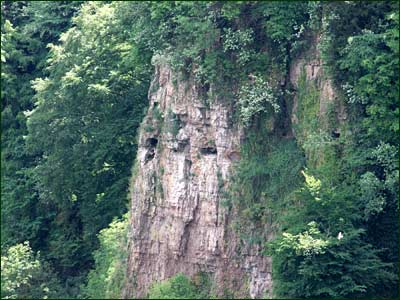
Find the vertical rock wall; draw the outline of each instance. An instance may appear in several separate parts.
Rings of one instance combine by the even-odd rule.
[[[231,166],[238,159],[241,134],[239,129],[231,124],[232,110],[229,106],[217,102],[208,106],[200,100],[195,85],[188,82],[174,83],[172,71],[168,66],[157,66],[155,76],[150,88],[149,97],[149,109],[141,127],[135,174],[131,196],[131,213],[129,237],[128,280],[123,293],[125,298],[145,296],[150,285],[155,281],[163,280],[181,272],[193,277],[198,272],[207,272],[215,284],[214,292],[222,298],[225,290],[233,291],[235,297],[262,297],[271,290],[271,259],[260,254],[258,249],[239,248],[239,241],[230,226],[233,218],[221,204],[224,189],[227,185]]]
[[[324,70],[324,63],[321,57],[321,53],[318,47],[321,38],[321,34],[314,34],[310,38],[309,48],[292,61],[289,71],[289,75],[290,81],[295,90],[293,101],[291,116],[291,120],[293,124],[297,124],[299,122],[297,114],[298,102],[298,97],[297,95],[301,87],[299,87],[299,81],[303,71],[304,72],[307,85],[313,85],[318,90],[319,98],[319,110],[318,117],[322,120],[326,115],[330,105],[335,105],[335,115],[337,120],[337,124],[342,124],[348,118],[343,103],[342,104],[332,81]],[[338,127],[335,131],[341,131]]]

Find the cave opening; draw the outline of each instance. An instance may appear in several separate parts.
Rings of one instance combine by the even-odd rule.
[[[217,154],[217,149],[214,147],[204,147],[206,148],[201,148],[200,151],[201,154],[206,155],[215,154],[213,155]]]

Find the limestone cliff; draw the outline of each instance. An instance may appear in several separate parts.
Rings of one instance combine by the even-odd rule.
[[[230,226],[231,217],[221,203],[223,187],[228,184],[229,172],[233,162],[239,158],[241,131],[229,122],[233,112],[230,107],[216,101],[208,106],[201,101],[195,85],[189,82],[174,82],[172,70],[167,65],[158,65],[149,92],[149,108],[141,128],[137,158],[137,172],[134,178],[131,199],[131,214],[129,240],[128,282],[124,291],[124,297],[143,297],[153,282],[168,278],[179,272],[192,276],[199,272],[207,272],[215,283],[214,292],[221,297],[225,288],[236,292],[234,297],[261,297],[271,289],[271,264],[269,258],[261,255],[257,249],[238,249],[239,242]]]
[[[236,214],[222,206],[223,191],[229,187],[230,170],[234,162],[240,158],[240,146],[243,133],[239,126],[231,121],[233,110],[231,106],[217,101],[207,105],[202,101],[196,86],[193,82],[176,80],[170,66],[161,64],[156,66],[155,75],[149,91],[149,108],[141,127],[135,172],[131,195],[131,213],[129,239],[127,283],[124,290],[124,298],[143,297],[153,282],[164,280],[180,272],[192,277],[201,272],[207,273],[214,284],[213,293],[223,298],[225,289],[232,291],[235,298],[244,297],[259,298],[272,295],[271,259],[261,254],[260,248],[243,246],[231,226]],[[324,75],[320,55],[317,49],[318,36],[312,42],[310,48],[293,61],[288,71],[287,77],[294,88],[292,103],[287,104],[292,108],[288,115],[294,125],[300,122],[306,122],[299,113],[300,90],[312,85],[317,92],[315,103],[321,123],[329,105],[338,101],[331,81]],[[339,109],[336,113],[337,118],[342,119],[346,117],[341,105],[335,106]],[[296,137],[301,140],[300,133],[293,130]],[[305,86],[299,85],[302,75]]]
[[[337,120],[336,124],[341,124],[346,120],[347,116],[343,103],[341,102],[332,80],[324,69],[324,63],[321,57],[321,53],[318,48],[320,43],[321,34],[314,34],[309,39],[309,47],[294,59],[290,65],[289,72],[289,76],[290,82],[294,89],[291,106],[292,107],[291,116],[291,121],[294,127],[300,122],[306,120],[299,120],[299,101],[304,100],[299,97],[300,93],[305,94],[309,93],[310,88],[314,89],[316,94],[314,101],[316,115],[314,117],[319,120],[321,126],[323,126],[330,109],[333,109],[332,113]],[[334,128],[335,134],[340,134],[340,128]],[[300,103],[300,105],[305,105],[305,103]],[[313,95],[305,95],[309,97]]]

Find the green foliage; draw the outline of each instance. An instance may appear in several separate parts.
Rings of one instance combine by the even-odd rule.
[[[282,234],[282,239],[278,242],[276,242],[276,247],[275,251],[279,254],[286,251],[294,251],[295,256],[303,256],[307,257],[315,255],[324,254],[326,249],[329,245],[329,241],[324,239],[315,222],[308,223],[309,229],[304,232],[294,235],[286,232]]]
[[[214,284],[211,277],[212,273],[202,272],[197,272],[193,277],[192,281],[196,288],[196,292],[198,300],[199,299],[214,299],[215,297],[213,293]]]
[[[299,4],[285,2],[281,4],[266,2],[237,2],[233,4],[226,2],[178,2],[150,3],[127,3],[120,6],[126,19],[136,19],[132,29],[139,44],[157,54],[167,55],[169,63],[176,71],[180,71],[185,79],[189,77],[193,78],[198,86],[200,94],[204,94],[209,103],[214,99],[234,99],[237,86],[251,74],[274,73],[271,80],[274,86],[281,79],[286,69],[285,63],[289,61],[288,53],[289,41],[300,39],[302,30],[300,24],[307,20],[307,6],[304,2],[299,5],[305,10],[298,9]],[[282,44],[283,48],[276,46]]]
[[[345,72],[353,81],[344,85],[346,94],[349,98],[347,108],[350,116],[347,127],[342,127],[342,136],[337,140],[332,139],[330,132],[340,126],[319,111],[320,93],[316,87],[306,82],[304,70],[300,77],[297,95],[298,106],[296,115],[297,121],[295,126],[296,138],[305,151],[309,170],[305,173],[306,185],[288,198],[285,206],[289,208],[281,219],[281,232],[273,243],[269,245],[269,254],[273,254],[275,294],[280,297],[362,297],[373,295],[377,297],[391,297],[396,295],[396,261],[398,247],[378,233],[377,227],[380,220],[393,239],[398,229],[397,221],[391,218],[398,214],[397,205],[393,202],[398,192],[393,189],[392,182],[398,181],[398,170],[394,163],[397,152],[391,143],[396,143],[396,138],[392,135],[391,114],[386,108],[396,111],[393,95],[398,92],[387,84],[399,80],[383,58],[373,67],[384,72],[385,76],[374,78],[375,82],[370,84],[364,82],[365,77],[375,76],[376,72],[365,68],[379,54],[385,56],[385,48],[377,49],[374,39],[379,37],[364,36],[368,31],[359,30],[363,36],[359,40],[355,37],[349,38],[349,45],[342,45],[342,50],[338,46],[346,32],[340,32],[331,25],[341,19],[342,24],[347,23],[340,18],[349,13],[354,17],[360,9],[357,4],[345,4],[336,6],[334,11],[327,12],[324,26],[334,30],[336,35],[326,35],[333,40],[322,40],[322,50],[325,55],[334,49],[344,58],[331,61],[325,56],[336,82],[343,82],[343,73],[334,73],[336,63],[340,61],[340,68],[347,68]],[[318,233],[311,238],[327,242],[322,253],[315,255],[310,259],[300,251],[304,245],[301,240],[308,231],[307,225],[311,222],[318,225]],[[371,101],[378,98],[381,115],[378,122],[369,122],[374,116],[368,113]],[[362,44],[363,49],[350,46],[367,38],[370,40]],[[379,92],[373,85],[380,84]],[[366,91],[375,93],[372,98]],[[374,130],[381,133],[378,138]],[[344,11],[346,6],[350,6],[348,11]],[[341,11],[341,16],[334,15]]]
[[[21,47],[21,43],[27,38],[6,19],[8,16],[5,12],[2,1],[2,62],[1,73],[2,79],[1,92],[2,110],[1,123],[2,131],[1,140],[2,144],[1,159],[1,187],[2,221],[1,226],[2,246],[6,245],[10,246],[30,239],[37,234],[38,224],[35,219],[33,207],[35,199],[35,193],[32,182],[28,177],[24,169],[31,165],[32,156],[26,151],[23,137],[27,134],[25,122],[26,118],[23,112],[31,106],[30,98],[32,94],[27,83],[33,76],[28,70],[33,58],[25,53],[25,47]]]
[[[282,139],[276,131],[271,132],[268,118],[263,117],[259,121],[258,128],[260,128],[258,132],[248,132],[246,139],[241,149],[241,159],[235,167],[231,179],[231,184],[229,193],[232,204],[235,206],[239,213],[237,224],[240,235],[246,240],[261,243],[267,239],[275,230],[272,220],[276,221],[283,207],[283,199],[289,196],[294,189],[302,182],[300,171],[304,163],[304,157],[293,139]],[[268,224],[269,231],[265,231],[265,224]],[[289,164],[292,168],[286,168]]]
[[[293,41],[301,32],[301,28],[304,24],[307,19],[307,3],[295,3],[290,1],[288,2],[282,2],[278,3],[268,2],[264,3],[263,10],[263,15],[266,17],[265,26],[267,33],[273,40],[279,43],[287,43]]]
[[[229,52],[236,55],[236,59],[237,63],[241,66],[245,66],[249,61],[252,55],[253,55],[252,50],[249,46],[254,42],[253,32],[251,28],[250,29],[233,31],[231,28],[227,28],[224,32],[223,37],[223,49],[225,53]]]
[[[24,29],[26,33],[40,41],[42,45],[46,46],[48,42],[49,44],[57,40],[62,32],[63,32],[71,26],[71,20],[78,10],[83,1],[76,1],[72,3],[69,1],[59,1],[58,5],[55,5],[46,1],[37,1],[34,3],[28,3],[23,10],[23,15],[29,18],[29,22],[26,22]]]
[[[171,109],[168,109],[165,121],[165,131],[169,133],[175,138],[176,136],[179,132],[179,130],[181,127],[179,116],[174,113]]]
[[[108,6],[86,5],[80,16],[73,20],[76,26],[63,36],[61,45],[51,47],[52,54],[48,61],[46,43],[56,43],[61,33],[71,25],[71,18],[82,2],[13,2],[3,1],[2,6],[2,106],[2,222],[1,226],[2,246],[12,245],[29,239],[34,250],[40,249],[43,257],[51,262],[61,277],[70,296],[78,293],[76,288],[91,265],[92,260],[91,253],[97,245],[96,233],[114,217],[126,210],[126,194],[130,165],[130,157],[134,157],[135,145],[134,136],[142,115],[151,70],[146,65],[149,59],[145,52],[141,52],[130,42],[130,38]],[[30,87],[32,79],[49,75],[48,79],[35,81],[37,108],[32,114],[34,90]],[[81,83],[87,86],[85,95],[83,85],[78,85],[81,74],[85,79]],[[30,118],[30,135],[27,129],[26,118]],[[114,99],[114,103],[107,103],[107,97]],[[43,69],[49,61],[50,69]],[[11,26],[7,18],[16,26]],[[92,107],[98,107],[92,113]]]
[[[348,37],[348,43],[342,51],[343,56],[340,62],[340,68],[348,73],[347,85],[352,87],[353,97],[349,99],[349,103],[359,103],[365,110],[366,117],[363,121],[363,125],[368,129],[368,135],[372,138],[381,139],[383,131],[389,140],[394,140],[398,139],[399,127],[398,121],[399,117],[399,111],[395,104],[397,103],[399,91],[398,66],[398,55],[399,57],[398,44],[399,40],[398,33],[395,28],[399,26],[398,14],[393,14],[386,17],[385,31],[378,33],[368,30],[362,31],[360,35],[352,36]]]
[[[394,163],[383,163],[381,154],[387,157],[396,156],[399,139],[399,129],[398,125],[399,111],[398,105],[399,83],[398,68],[399,60],[398,43],[399,21],[398,16],[399,6],[398,2],[349,2],[345,4],[331,3],[326,11],[323,24],[324,35],[321,48],[323,56],[337,85],[342,87],[347,97],[346,109],[349,115],[348,128],[352,136],[347,135],[343,159],[347,174],[352,173],[353,179],[348,184],[360,190],[360,195],[354,196],[360,200],[360,213],[365,220],[363,225],[367,230],[367,240],[377,248],[384,250],[379,256],[386,262],[395,263],[392,272],[398,273],[398,235],[399,231],[398,216],[398,189],[393,189],[392,183],[398,182],[398,166]],[[398,280],[389,288],[382,288],[380,294],[389,297],[398,297]],[[384,236],[381,232],[388,232]]]
[[[297,109],[295,113],[298,120],[294,126],[296,131],[296,135],[300,141],[305,141],[308,135],[314,131],[316,131],[319,124],[319,108],[320,94],[316,86],[311,82],[307,82],[306,74],[305,69],[302,69],[298,82],[298,91],[297,95],[298,99],[298,105]]]
[[[113,299],[120,298],[125,276],[125,269],[127,257],[127,238],[128,216],[126,213],[121,220],[116,219],[106,228],[101,230],[98,236],[99,237],[100,245],[99,249],[94,252],[95,265],[94,269],[89,272],[87,285],[83,288],[81,293],[86,297],[90,299]]]
[[[277,138],[281,132],[275,129],[281,120],[278,116],[270,125],[258,116],[247,134],[240,161],[233,174],[231,190],[231,199],[239,215],[236,228],[248,242],[260,242],[268,240],[269,232],[279,225],[275,242],[270,245],[269,254],[273,255],[275,295],[283,297],[362,297],[368,295],[390,297],[396,294],[396,263],[398,256],[398,246],[378,233],[377,227],[388,230],[393,240],[397,242],[398,222],[393,218],[398,217],[397,192],[393,184],[398,181],[398,169],[391,159],[397,155],[394,145],[398,145],[398,18],[394,11],[399,7],[393,3],[349,3],[311,4],[296,10],[281,11],[283,7],[293,5],[285,3],[279,5],[264,3],[271,9],[265,11],[266,20],[265,27],[277,51],[271,51],[276,64],[288,65],[292,51],[305,33],[308,26],[318,27],[318,16],[323,18],[321,24],[324,35],[320,45],[324,59],[336,84],[345,87],[349,99],[346,108],[350,117],[345,127],[337,124],[334,104],[325,113],[320,110],[320,90],[306,79],[305,72],[301,74],[296,93],[297,99],[296,122],[294,126],[297,142],[305,151],[307,168],[304,186],[300,189],[301,180],[293,180],[299,173],[303,165],[296,166],[292,177],[273,172],[288,182],[296,182],[278,195],[273,193],[280,185],[271,180],[270,172],[277,169],[268,166],[267,159],[274,161],[274,156],[264,143],[277,143],[270,136]],[[292,158],[283,168],[292,167],[294,161],[299,161]],[[275,72],[272,67],[266,74],[272,76]],[[258,112],[258,106],[250,105],[251,109]],[[313,19],[307,24],[307,13]],[[340,136],[335,135],[340,126]],[[281,213],[274,217],[273,211]],[[265,186],[272,188],[267,193]]]
[[[364,216],[367,220],[373,215],[382,212],[385,203],[385,199],[383,195],[383,187],[381,181],[376,177],[374,173],[370,172],[367,172],[362,175],[360,179],[360,183],[362,195],[362,199],[365,203]]]
[[[275,295],[290,297],[397,297],[398,245],[398,172],[399,116],[398,101],[399,7],[397,2],[271,2],[109,2],[104,3],[73,1],[3,1],[1,29],[2,92],[1,217],[2,248],[9,250],[2,260],[2,297],[26,298],[67,297],[76,296],[86,274],[95,263],[82,294],[91,298],[118,298],[124,279],[126,220],[109,222],[126,211],[126,194],[131,164],[137,145],[135,137],[145,107],[151,72],[150,56],[155,64],[169,64],[182,81],[195,83],[201,99],[208,105],[215,101],[229,101],[245,128],[245,137],[240,160],[234,169],[230,191],[226,191],[222,177],[218,174],[218,185],[227,205],[238,213],[235,226],[243,240],[264,245],[276,233],[277,239],[267,247],[273,258]],[[293,57],[314,36],[313,31],[322,33],[319,49],[334,86],[342,88],[345,96],[346,124],[338,125],[335,114],[338,107],[331,105],[326,113],[320,111],[320,90],[301,73],[296,93],[297,107],[293,139],[290,121],[290,93],[279,92],[289,89],[290,65]],[[155,284],[150,291],[150,298],[209,298],[209,276],[194,276],[193,281],[179,274],[164,282]],[[145,131],[164,129],[176,137],[182,124],[178,116],[169,111],[164,115],[156,106],[152,111],[155,123],[145,125]],[[63,281],[65,291],[50,279],[53,273],[44,259],[48,261]],[[157,190],[162,195],[162,183],[157,180]],[[20,242],[29,240],[33,250]],[[33,251],[41,250],[42,257],[35,256]]]
[[[283,225],[283,233],[274,241],[268,245],[268,253],[273,255],[274,280],[275,284],[274,293],[279,297],[314,297],[355,298],[362,297],[368,294],[375,294],[377,290],[383,286],[389,286],[394,282],[396,277],[390,270],[391,264],[382,262],[378,251],[365,241],[362,229],[357,229],[354,225],[357,220],[357,208],[350,204],[353,197],[348,189],[342,192],[343,187],[338,187],[334,190],[326,187],[324,183],[305,173],[306,179],[305,185],[295,196],[291,204],[294,208],[286,213],[285,221]]]
[[[148,298],[151,299],[209,299],[209,283],[204,274],[198,274],[198,280],[197,284],[196,284],[183,274],[180,273],[162,282],[153,284],[149,291]]]
[[[238,97],[239,113],[241,120],[245,126],[249,126],[251,121],[254,117],[262,112],[268,112],[269,114],[276,113],[280,111],[280,107],[277,102],[277,99],[272,89],[267,82],[266,82],[260,77],[253,75],[249,83],[242,85],[239,90]]]
[[[27,140],[30,148],[42,153],[38,164],[34,171],[34,175],[38,180],[39,195],[41,203],[50,203],[55,207],[56,215],[51,221],[46,254],[62,276],[76,276],[85,271],[92,262],[91,252],[97,247],[96,234],[110,222],[114,216],[120,216],[126,209],[126,195],[130,173],[130,162],[136,149],[135,134],[141,121],[143,109],[145,105],[150,73],[147,65],[149,58],[146,53],[141,53],[127,34],[115,14],[115,4],[87,3],[81,7],[80,14],[73,19],[75,26],[61,36],[62,45],[52,45],[48,77],[34,81],[36,106],[28,120],[29,133]]]
[[[267,1],[262,4],[263,14],[265,20],[263,24],[268,38],[272,40],[274,48],[274,59],[279,63],[284,65],[284,67],[289,63],[290,57],[290,49],[294,44],[304,34],[306,23],[308,19],[308,2],[298,2],[284,1],[277,3]]]
[[[163,115],[158,106],[155,106],[152,112],[153,116],[153,117],[156,121],[161,122],[163,121]]]
[[[276,274],[274,278],[276,285],[274,292],[279,297],[318,297],[341,298],[359,298],[367,293],[371,294],[376,287],[381,288],[381,286],[394,281],[395,276],[386,270],[388,264],[383,264],[377,255],[377,251],[369,245],[362,243],[359,232],[347,232],[342,240],[331,238],[325,241],[317,239],[323,246],[324,250],[315,252],[315,244],[305,244],[301,240],[303,233],[276,241],[276,246],[273,264]],[[315,237],[308,237],[308,242],[315,242]],[[299,252],[299,248],[309,250],[303,253]]]
[[[308,166],[326,172],[330,170],[334,173],[337,162],[336,154],[338,143],[331,137],[331,133],[338,125],[336,119],[330,120],[328,111],[324,113],[320,111],[320,101],[326,101],[326,99],[321,99],[321,94],[314,82],[307,82],[305,69],[303,69],[298,80],[297,105],[296,111],[294,112],[296,120],[293,126],[294,131],[296,135],[296,139],[303,149],[307,159]],[[332,176],[326,173],[325,176]]]
[[[17,1],[2,1],[1,5],[2,19],[1,27],[2,35],[2,83],[1,87],[2,121],[1,187],[2,221],[1,225],[2,241],[2,246],[8,246],[30,240],[33,248],[38,249],[42,238],[46,231],[44,224],[46,219],[49,215],[49,211],[38,204],[37,197],[36,179],[32,175],[32,170],[35,166],[38,154],[27,149],[25,136],[28,134],[26,126],[27,111],[32,109],[34,92],[30,85],[30,81],[43,74],[47,54],[46,43],[51,42],[56,42],[60,33],[70,25],[70,18],[74,13],[81,2],[61,2],[57,3]],[[51,30],[51,35],[44,33]],[[42,39],[46,34],[46,40]],[[62,13],[62,18],[58,13]]]
[[[19,290],[24,288],[25,286],[29,286],[29,280],[33,277],[33,273],[40,269],[40,264],[39,260],[35,258],[29,246],[29,242],[24,244],[20,244],[9,248],[7,252],[7,256],[1,258],[1,278],[2,294],[1,298],[16,298],[20,296]]]
[[[59,296],[59,283],[52,277],[54,276],[45,264],[40,260],[39,253],[36,256],[30,247],[28,241],[22,244],[18,244],[9,248],[4,256],[1,257],[1,299],[23,299],[27,298],[38,299],[45,299]]]

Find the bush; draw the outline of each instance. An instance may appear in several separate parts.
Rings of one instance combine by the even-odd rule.
[[[101,230],[98,236],[100,241],[100,248],[94,252],[95,265],[94,269],[89,272],[87,285],[83,287],[83,295],[91,299],[113,299],[120,298],[125,276],[125,270],[127,255],[127,232],[128,218],[126,213],[122,219],[116,219],[110,224],[108,228]]]
[[[247,241],[260,242],[264,241],[269,234],[266,229],[266,224],[268,224],[268,231],[273,230],[271,222],[276,222],[283,209],[284,200],[301,184],[302,180],[300,172],[304,164],[304,156],[294,140],[290,139],[281,139],[268,132],[268,128],[265,126],[256,133],[250,132],[247,134],[245,142],[241,148],[241,159],[235,166],[232,175],[229,196],[231,204],[237,209],[239,215],[237,220],[238,230],[241,236]]]
[[[196,286],[188,277],[181,273],[180,273],[162,282],[156,283],[151,287],[148,296],[149,299],[206,299],[208,293],[204,291],[203,286]],[[204,280],[199,283],[203,283]]]
[[[251,75],[251,81],[241,86],[238,95],[238,100],[241,122],[246,126],[250,125],[252,118],[262,112],[274,112],[276,113],[280,111],[280,107],[277,102],[277,99],[272,89],[267,82],[265,82],[260,76]]]
[[[40,260],[39,253],[35,254],[32,250],[28,242],[25,242],[11,247],[7,250],[6,255],[1,257],[1,299],[21,299],[25,298],[40,299],[45,299],[60,296],[60,287],[58,282],[53,279],[53,275],[46,263]]]

